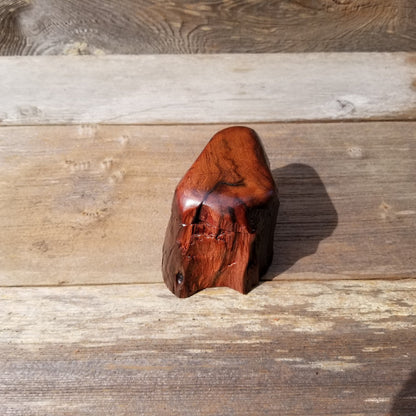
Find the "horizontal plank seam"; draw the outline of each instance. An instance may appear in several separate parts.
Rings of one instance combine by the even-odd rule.
[[[89,126],[122,127],[127,127],[131,126],[136,127],[144,126],[142,127],[161,126],[169,127],[176,126],[221,126],[241,123],[237,120],[233,122],[203,122],[171,123],[165,123],[161,122],[149,123],[129,123],[125,124],[121,123],[105,123],[101,122],[95,123],[76,123],[72,124],[66,123],[50,124],[46,123],[42,124],[2,124],[0,121],[0,128],[12,128],[49,127],[58,127]],[[398,118],[394,118],[346,119],[320,119],[308,120],[304,119],[300,120],[274,121],[243,121],[242,124],[258,125],[285,124],[305,124],[309,125],[316,124],[337,124],[346,123],[350,124],[357,123],[407,123],[405,122],[413,123],[416,121],[416,117],[414,118],[406,118],[402,119]]]
[[[296,283],[300,282],[311,283],[316,283],[318,282],[323,283],[346,282],[356,282],[395,281],[416,281],[416,276],[413,277],[388,277],[384,278],[376,277],[372,278],[368,276],[364,279],[360,277],[354,278],[319,279],[287,279],[265,280],[260,281],[259,287],[264,284],[270,285],[268,284],[277,285],[283,283]],[[164,286],[164,282],[154,282],[120,283],[114,282],[112,283],[93,283],[77,284],[47,285],[49,284],[41,285],[0,285],[0,289],[25,288],[55,288],[78,287],[90,287],[113,286],[131,286],[154,285]]]

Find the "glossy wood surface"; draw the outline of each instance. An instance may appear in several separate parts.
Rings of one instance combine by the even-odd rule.
[[[267,157],[260,141],[254,130],[240,126],[226,128],[216,133],[187,172],[176,188],[173,200],[171,217],[166,233],[163,251],[163,277],[169,289],[179,297],[187,297],[204,288],[227,286],[246,293],[259,282],[259,277],[265,273],[272,260],[273,254],[273,239],[279,203],[276,188]]]

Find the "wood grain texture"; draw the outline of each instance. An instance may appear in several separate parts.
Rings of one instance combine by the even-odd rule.
[[[163,240],[169,217],[174,188],[211,137],[221,126],[205,125],[183,126],[107,126],[87,125],[77,126],[0,127],[0,230],[0,285],[37,285],[146,282],[162,281],[160,269]],[[269,157],[273,176],[279,187],[281,203],[276,231],[274,261],[265,279],[319,279],[400,278],[416,276],[416,259],[414,255],[414,239],[416,228],[416,131],[414,122],[373,122],[369,123],[347,123],[265,124],[251,125],[259,134]]]
[[[159,0],[124,0],[115,2],[108,0],[90,0],[81,2],[76,0],[3,0],[0,4],[0,55],[78,54],[220,53],[362,51],[416,51],[416,7],[413,0],[303,0],[243,1],[239,0],[205,1],[178,0],[166,2]]]
[[[54,288],[12,288],[0,290],[0,398],[0,410],[2,415],[100,415],[104,414],[143,415],[365,415],[411,416],[415,413],[416,325],[416,281],[395,282],[266,282],[245,297],[230,289],[209,289],[190,298],[177,300],[163,284],[128,286]]]
[[[278,191],[261,140],[253,129],[241,126],[232,126],[216,132],[186,173],[177,186],[174,193],[170,219],[167,227],[163,248],[162,267],[163,279],[169,289],[178,297],[187,297],[207,287],[230,287],[244,294],[258,285],[260,276],[264,275],[272,262],[274,236],[279,204]]]
[[[136,124],[235,123],[307,120],[416,119],[416,55],[404,53],[388,54],[291,54],[239,55],[187,55],[80,57],[4,57],[0,59],[0,125],[60,124],[93,123],[120,124],[131,123]]]
[[[23,10],[29,7],[29,1],[25,0],[2,0],[0,3],[0,55],[19,55],[23,54],[26,46],[26,37],[22,30],[20,23],[20,17]]]

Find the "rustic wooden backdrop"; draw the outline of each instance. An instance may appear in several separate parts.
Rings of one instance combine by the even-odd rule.
[[[100,54],[215,53],[366,51],[416,51],[416,10],[413,0],[272,0],[268,1],[254,0],[249,1],[239,0],[211,1],[177,0],[172,1],[156,0],[87,0],[0,0],[0,55]]]
[[[181,415],[416,416],[416,407],[416,116],[416,2],[412,0],[227,0],[223,1],[101,0],[0,0],[0,75],[0,415]],[[160,281],[160,250],[174,187],[211,135],[226,123],[245,123],[256,129],[262,138],[283,198],[275,238],[275,260],[263,282],[247,296],[222,288],[206,290],[186,300],[177,300]]]

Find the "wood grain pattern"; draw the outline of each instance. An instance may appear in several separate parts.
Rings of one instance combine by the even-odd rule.
[[[415,413],[416,313],[416,281],[394,282],[266,282],[245,296],[226,288],[209,289],[190,298],[177,300],[163,284],[128,286],[54,288],[12,288],[0,290],[0,398],[0,413],[6,415],[38,414],[77,415],[121,414],[126,415],[308,415],[375,415],[409,416]]]
[[[24,9],[29,7],[29,2],[26,0],[2,0],[0,4],[0,55],[23,55],[26,45],[26,37],[22,30],[19,20],[22,12]]]
[[[0,230],[0,285],[38,285],[145,282],[162,282],[160,268],[164,233],[168,222],[174,188],[210,138],[221,126],[204,125],[184,126],[76,126],[0,127]],[[279,187],[281,203],[276,231],[274,261],[265,279],[321,279],[394,278],[415,277],[414,239],[416,227],[416,131],[414,122],[373,122],[369,123],[347,123],[265,124],[251,125],[261,137],[270,160],[273,176]]]
[[[169,53],[216,53],[360,51],[416,51],[416,7],[413,0],[304,0],[243,1],[239,0],[205,1],[178,0],[166,2],[159,0],[123,0],[116,3],[109,0],[90,0],[81,2],[76,0],[3,0],[0,4],[0,55],[80,54],[146,54]]]
[[[274,236],[279,204],[278,193],[261,140],[253,129],[242,126],[232,126],[216,132],[186,173],[177,186],[174,193],[170,219],[167,227],[163,248],[162,267],[163,279],[169,289],[178,297],[187,297],[207,287],[230,287],[244,294],[258,285],[260,276],[264,275],[272,262]]]
[[[76,57],[1,57],[0,62],[0,124],[9,125],[99,123],[114,124],[136,123],[149,124],[223,123],[238,124],[252,122],[298,121],[307,120],[416,119],[416,54],[401,53],[391,54],[341,54],[187,55]]]

